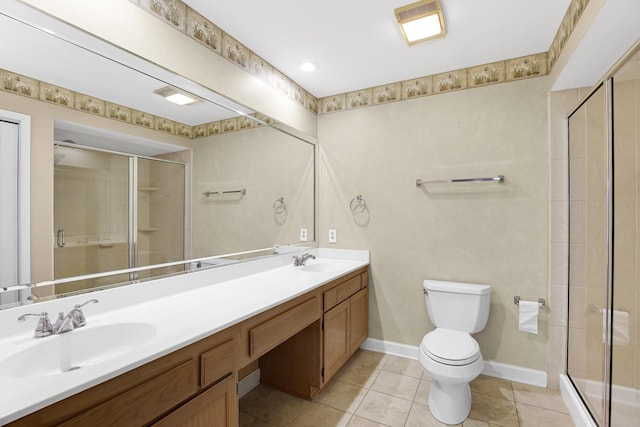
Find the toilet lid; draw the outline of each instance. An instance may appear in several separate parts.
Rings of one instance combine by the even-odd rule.
[[[421,347],[430,358],[441,363],[458,366],[472,363],[480,357],[480,350],[477,341],[465,332],[438,328],[428,334],[422,339]]]

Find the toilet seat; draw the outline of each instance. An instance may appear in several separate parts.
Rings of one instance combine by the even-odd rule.
[[[421,348],[429,358],[437,362],[448,365],[457,366],[467,365],[477,360],[481,357],[480,349],[477,341],[465,332],[439,328],[425,335],[421,343]]]

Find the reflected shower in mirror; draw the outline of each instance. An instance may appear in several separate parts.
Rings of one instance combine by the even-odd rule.
[[[0,65],[0,110],[19,113],[31,118],[26,134],[30,136],[32,186],[30,197],[35,202],[30,212],[31,252],[30,282],[40,282],[27,292],[11,292],[13,286],[26,284],[15,278],[1,283],[9,291],[0,293],[0,308],[22,303],[29,297],[45,299],[182,271],[190,267],[189,259],[215,257],[210,266],[273,253],[276,247],[300,243],[300,229],[308,230],[307,241],[314,242],[315,216],[315,146],[312,139],[209,90],[48,17],[41,17],[58,33],[68,31],[63,39],[6,13],[0,13],[0,34],[7,40]],[[170,86],[195,97],[200,102],[181,106],[170,103],[154,91]],[[152,266],[168,262],[185,263],[165,268],[154,268],[135,273],[127,270],[139,266]],[[286,199],[286,214],[274,215],[273,202],[280,197]],[[93,277],[97,273],[120,272],[109,277]]]

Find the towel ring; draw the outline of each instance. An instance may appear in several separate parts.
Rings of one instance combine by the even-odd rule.
[[[367,206],[366,202],[362,196],[363,195],[358,195],[353,199],[351,200],[350,204],[350,208],[352,212],[352,213],[357,214],[363,213],[367,210]]]
[[[276,199],[273,204],[273,209],[274,213],[279,214],[286,212],[286,204],[284,200],[284,197],[279,197],[281,198]]]

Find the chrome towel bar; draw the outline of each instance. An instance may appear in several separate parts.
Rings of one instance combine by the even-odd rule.
[[[444,184],[453,183],[476,182],[491,182],[504,183],[505,179],[503,175],[497,175],[499,176],[480,178],[469,178],[455,179],[433,180],[427,181],[419,179],[416,180],[416,186],[419,187],[425,184]]]
[[[207,191],[202,194],[208,197],[215,195],[221,195],[234,194],[239,193],[237,194],[245,195],[246,193],[246,189],[241,189],[237,190],[217,191]]]

